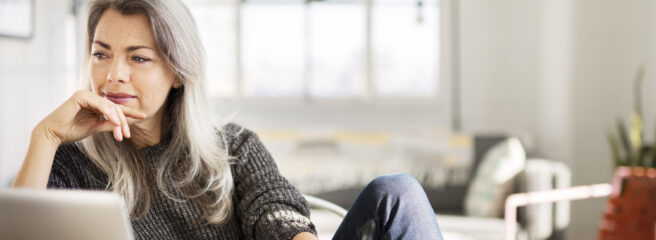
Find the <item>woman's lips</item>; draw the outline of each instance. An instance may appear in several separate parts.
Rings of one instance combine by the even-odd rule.
[[[107,92],[109,93],[105,93],[105,97],[109,100],[117,104],[123,104],[128,102],[137,97],[126,93],[111,93]]]

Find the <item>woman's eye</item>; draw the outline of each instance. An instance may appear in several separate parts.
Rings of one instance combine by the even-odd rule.
[[[134,56],[132,57],[133,61],[138,62],[146,62],[151,60],[149,59],[144,57],[138,56]]]
[[[91,54],[95,57],[99,59],[103,59],[107,57],[106,56],[104,53],[100,52],[94,52],[96,53]]]

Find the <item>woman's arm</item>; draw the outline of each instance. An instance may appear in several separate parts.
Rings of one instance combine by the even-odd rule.
[[[25,159],[12,185],[15,188],[22,187],[29,188],[46,189],[55,154],[61,142],[77,141],[97,132],[113,131],[117,141],[122,141],[123,136],[130,138],[130,133],[126,117],[141,119],[145,118],[144,114],[135,110],[116,104],[89,91],[78,91],[70,98],[40,122],[32,132],[28,149]],[[110,119],[101,119],[97,116],[104,116]]]
[[[233,167],[233,176],[235,187],[235,193],[239,201],[235,212],[242,222],[242,231],[247,239],[283,239],[287,240],[296,238],[301,239],[307,239],[307,234],[315,234],[316,230],[309,217],[309,207],[302,194],[284,178],[280,174],[272,157],[260,141],[256,134],[235,124],[229,124],[225,129],[226,136],[230,136],[230,154],[236,157],[236,163]]]
[[[41,127],[37,126],[33,131],[30,140],[30,142],[26,156],[21,168],[18,173],[12,185],[13,188],[21,187],[43,189],[45,189],[47,185],[55,153],[60,143],[55,139],[51,137],[47,137],[47,134]]]

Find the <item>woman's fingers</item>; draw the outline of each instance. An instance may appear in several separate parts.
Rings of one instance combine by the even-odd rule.
[[[130,138],[131,136],[129,124],[127,120],[128,117],[135,119],[142,119],[146,118],[146,114],[134,109],[118,104],[116,104],[89,91],[79,91],[75,93],[75,98],[79,106],[100,114],[99,119],[109,121],[102,121],[95,127],[94,131],[97,132],[112,131],[114,137],[117,141],[121,141],[125,138]]]
[[[112,131],[115,140],[121,142],[125,138],[130,138],[130,125],[128,125],[128,121],[120,107],[115,107],[115,112],[119,117],[121,124],[117,126],[113,123],[109,121],[104,121],[99,124],[94,130],[94,132],[101,132]]]
[[[123,140],[123,136],[121,132],[121,126],[116,126],[113,130],[114,137],[118,142],[119,140],[119,142]]]
[[[130,132],[128,123],[123,111],[120,107],[118,107],[116,108],[117,114],[118,114],[121,121],[122,133],[122,135],[126,138],[130,138]]]
[[[119,107],[115,106],[113,106],[114,111],[116,115],[117,116],[118,116],[120,124],[119,125],[114,127],[113,131],[114,137],[119,142],[123,140],[125,125],[124,123],[123,125],[123,119],[121,119],[122,113],[122,112]]]
[[[94,94],[90,92],[86,91],[79,91],[75,93],[75,98],[77,102],[81,107],[94,111],[98,112],[104,116],[110,121],[116,125],[121,125],[120,120],[116,112],[112,106],[113,103]]]
[[[122,111],[123,114],[127,117],[129,117],[137,119],[142,119],[146,118],[146,114],[143,113],[139,111],[122,105],[118,105]]]
[[[101,132],[110,132],[108,131],[114,132],[117,126],[112,123],[113,122],[108,121],[104,121],[97,125],[96,125],[93,131],[94,133]]]

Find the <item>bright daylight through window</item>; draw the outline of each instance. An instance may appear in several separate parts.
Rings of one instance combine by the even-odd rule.
[[[189,5],[198,22],[202,38],[208,54],[208,73],[210,94],[214,97],[227,98],[239,97],[248,98],[310,98],[333,99],[402,98],[420,99],[437,96],[440,71],[440,30],[438,0],[328,0],[322,1],[278,0],[255,0],[233,1],[189,1]]]

